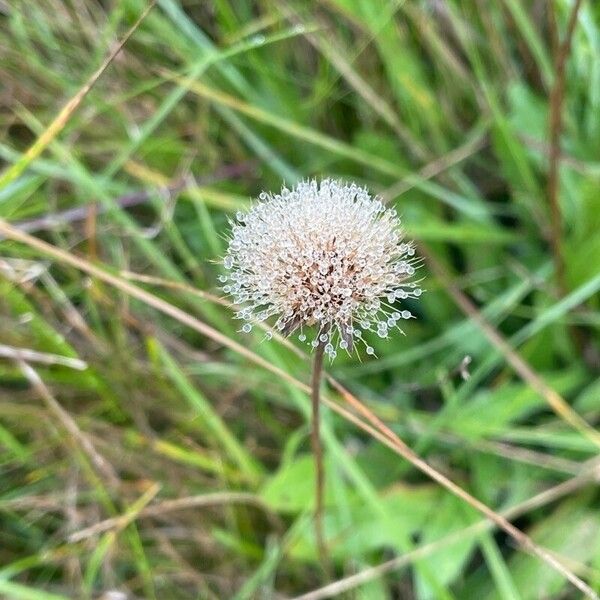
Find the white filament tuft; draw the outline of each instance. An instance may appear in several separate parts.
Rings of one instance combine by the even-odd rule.
[[[283,188],[280,194],[262,193],[258,202],[247,212],[238,212],[232,227],[228,250],[223,262],[228,274],[221,277],[224,292],[231,295],[235,303],[243,306],[236,316],[246,321],[241,331],[250,332],[252,322],[276,318],[274,327],[286,336],[298,330],[300,341],[308,340],[304,329],[314,327],[314,334],[308,342],[313,348],[322,343],[329,358],[335,358],[337,347],[349,351],[361,340],[363,330],[373,331],[383,338],[403,320],[413,317],[410,311],[396,308],[398,301],[419,297],[423,291],[413,279],[418,262],[413,243],[403,241],[400,221],[394,209],[387,209],[377,197],[373,198],[366,189],[355,184],[326,179],[321,182],[305,181],[291,189]],[[367,354],[373,354],[373,348],[366,344]]]

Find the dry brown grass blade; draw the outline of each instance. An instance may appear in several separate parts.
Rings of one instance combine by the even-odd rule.
[[[30,362],[34,362],[47,365],[58,365],[77,370],[83,370],[87,369],[87,363],[77,358],[36,351],[26,348],[16,347],[0,344],[0,357],[16,360],[25,360]]]
[[[136,518],[158,517],[173,512],[194,508],[227,504],[251,504],[266,510],[265,504],[256,495],[240,492],[218,492],[214,493],[163,501],[146,507],[138,512]],[[124,515],[104,520],[70,535],[68,539],[69,543],[75,543],[117,527],[121,524]]]
[[[404,458],[419,470],[480,512],[511,536],[524,549],[535,555],[562,575],[589,598],[600,599],[590,587],[558,561],[546,550],[536,544],[531,538],[514,526],[505,518],[471,495],[444,475],[436,470],[414,452],[369,409],[355,397],[338,384],[343,399],[368,420],[371,425],[364,422],[353,413],[343,407],[323,396],[323,400],[336,412],[365,431]],[[290,375],[193,316],[146,291],[84,260],[25,233],[18,231],[0,218],[0,232],[10,239],[24,243],[31,247],[64,263],[72,266],[124,292],[231,349],[309,394],[311,388]]]
[[[321,600],[336,597],[343,593],[354,589],[364,584],[410,564],[469,536],[483,532],[491,526],[489,520],[484,520],[447,535],[440,539],[419,547],[412,551],[375,566],[371,567],[322,587],[298,596],[293,600]],[[583,468],[581,473],[572,478],[545,490],[537,495],[510,508],[502,513],[507,518],[513,519],[521,516],[532,510],[542,507],[598,479],[600,474],[598,470],[599,464],[598,459],[592,459],[589,465]]]
[[[449,294],[464,313],[477,323],[481,330],[494,346],[499,350],[516,373],[534,390],[543,398],[557,415],[600,448],[600,433],[588,423],[550,386],[533,369],[510,345],[504,338],[485,318],[473,303],[450,279],[444,268],[432,255],[421,248],[421,252],[425,257],[431,269],[439,279]]]
[[[145,189],[122,196],[115,200],[115,204],[123,209],[131,208],[150,201],[152,194],[159,190],[170,196],[174,196],[185,190],[189,191],[221,181],[236,178],[251,172],[255,164],[252,160],[239,163],[229,164],[218,168],[209,175],[197,177],[188,176],[180,177],[170,180],[163,178],[158,181],[149,182],[154,188],[150,189]],[[108,206],[100,203],[94,203],[75,207],[15,223],[16,228],[29,233],[34,233],[44,230],[52,230],[76,222],[85,220],[88,216],[89,211],[92,207],[97,216],[108,211]],[[132,168],[133,162],[125,164],[125,170],[136,177],[141,178],[138,168]]]
[[[420,180],[430,180],[473,155],[483,149],[488,142],[483,135],[469,141],[464,144],[426,164],[417,171]],[[385,203],[387,203],[397,198],[414,187],[414,180],[411,178],[403,178],[381,192],[380,195]]]
[[[15,360],[26,378],[34,389],[44,401],[50,411],[57,419],[70,436],[72,440],[74,440],[105,480],[113,489],[117,489],[120,485],[120,481],[110,463],[99,453],[90,440],[80,429],[76,422],[54,397],[35,370],[26,361],[23,357],[16,356]]]
[[[128,509],[125,513],[114,519],[111,527],[111,531],[109,535],[113,535],[113,541],[114,543],[115,536],[132,523],[137,520],[141,512],[155,497],[161,491],[161,485],[157,482],[153,482],[148,488]]]
[[[74,113],[92,88],[124,46],[148,14],[157,0],[150,0],[148,5],[134,24],[109,54],[100,66],[91,76],[77,93],[70,99],[51,123],[28,149],[19,160],[6,170],[0,177],[0,190],[16,179],[45,149],[64,128]]]

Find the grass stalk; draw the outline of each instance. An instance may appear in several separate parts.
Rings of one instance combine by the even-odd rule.
[[[323,454],[320,436],[320,390],[323,368],[324,344],[319,342],[314,354],[311,378],[311,404],[312,408],[311,431],[311,440],[315,463],[315,505],[314,518],[316,543],[320,560],[324,568],[327,563],[327,552],[323,528],[324,482],[324,473]]]
[[[554,83],[550,95],[550,109],[549,118],[550,140],[549,165],[547,188],[551,217],[551,224],[550,241],[555,264],[557,282],[561,295],[565,295],[567,289],[564,259],[562,247],[562,221],[559,197],[560,193],[560,185],[559,174],[561,153],[560,146],[560,139],[562,127],[562,110],[565,93],[565,70],[571,47],[573,37],[582,0],[576,0],[571,10],[564,40],[556,49],[555,54],[556,70]]]

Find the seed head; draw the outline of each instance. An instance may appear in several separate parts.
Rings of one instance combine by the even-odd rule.
[[[246,321],[241,331],[250,332],[254,321],[265,321],[273,316],[275,329],[286,335],[298,332],[300,341],[307,341],[307,331],[311,331],[309,343],[315,348],[321,344],[332,359],[338,347],[350,351],[361,341],[364,330],[376,331],[382,339],[403,320],[414,317],[409,310],[397,308],[398,301],[421,296],[422,290],[413,279],[417,261],[413,242],[403,242],[400,221],[394,209],[386,209],[382,202],[354,183],[325,179],[319,183],[312,181],[301,182],[291,190],[283,188],[280,194],[263,194],[248,212],[237,212],[224,264],[229,273],[220,277],[224,292],[232,295],[234,302],[242,306],[236,317]],[[373,348],[364,342],[368,354],[374,354]]]

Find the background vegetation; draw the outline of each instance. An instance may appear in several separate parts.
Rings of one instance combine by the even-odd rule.
[[[327,464],[326,530],[335,572],[324,574],[316,558],[311,521],[313,470],[308,434],[307,362],[277,341],[264,342],[261,331],[246,336],[218,300],[218,278],[228,216],[259,193],[305,177],[334,176],[359,180],[397,207],[424,257],[427,294],[408,307],[419,317],[406,325],[407,336],[370,340],[380,358],[341,356],[327,369],[433,466],[551,550],[568,569],[600,591],[600,526],[598,490],[599,403],[600,175],[600,5],[562,0],[259,0],[159,0],[90,90],[56,119],[147,6],[140,0],[0,0],[0,337],[0,597],[27,599],[82,598],[325,598],[575,598],[580,592],[472,509],[367,433],[326,407],[323,422]],[[50,242],[52,249],[15,239],[16,230]],[[329,387],[328,398],[344,403]]]

